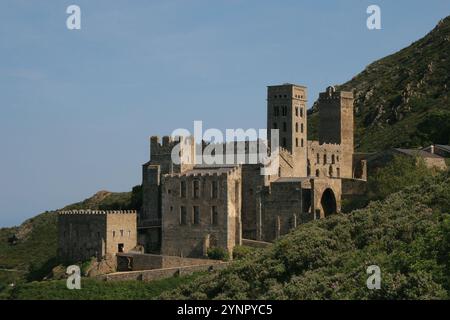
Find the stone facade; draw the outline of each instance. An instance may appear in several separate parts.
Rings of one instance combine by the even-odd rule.
[[[160,254],[188,257],[203,257],[210,247],[218,246],[230,252],[243,238],[261,241],[273,241],[299,224],[315,219],[323,218],[332,213],[339,212],[342,194],[342,179],[346,180],[346,190],[353,192],[361,190],[367,175],[366,161],[362,158],[355,157],[353,153],[353,96],[351,92],[336,91],[334,87],[329,87],[319,96],[319,141],[307,141],[307,87],[291,84],[268,86],[267,95],[268,150],[271,149],[271,129],[279,129],[278,173],[270,176],[260,175],[261,164],[248,164],[247,157],[233,166],[199,167],[189,160],[175,167],[170,160],[171,149],[175,147],[174,141],[165,136],[161,145],[157,137],[151,138],[151,160],[143,166],[144,205],[139,224],[143,236],[139,241],[148,249],[161,247]],[[231,145],[210,144],[200,141],[200,149],[225,150]],[[212,180],[220,187],[216,198],[211,196]],[[160,233],[152,238],[149,232],[152,228]],[[235,149],[231,157],[237,160],[240,152]],[[193,188],[199,188],[199,195],[193,196]],[[213,210],[218,220],[212,223]],[[250,149],[247,142],[243,150]],[[184,148],[195,148],[192,140],[192,145]],[[148,221],[156,221],[153,226]]]
[[[209,248],[218,247],[231,254],[234,247],[245,240],[262,244],[273,241],[302,223],[340,212],[341,196],[350,196],[363,190],[367,174],[366,158],[353,154],[353,96],[351,92],[336,91],[334,87],[328,87],[319,97],[319,141],[307,141],[307,87],[291,84],[268,86],[267,95],[267,116],[268,142],[262,145],[251,142],[219,144],[196,141],[191,137],[177,138],[163,137],[162,141],[154,135],[150,140],[150,160],[142,166],[143,206],[139,213],[137,227],[135,213],[130,214],[116,213],[60,214],[59,227],[60,257],[78,260],[92,256],[103,257],[117,253],[119,244],[123,244],[122,252],[129,250],[137,244],[145,248],[145,252],[170,256],[194,258],[205,257]],[[253,148],[253,143],[266,155],[275,156],[278,164],[271,175],[261,175],[262,163],[249,163],[246,151]],[[214,150],[214,157],[223,157],[218,150],[228,151],[231,146],[234,151],[222,159],[234,159],[233,164],[207,165],[196,165],[197,151]],[[279,133],[279,153],[272,145],[270,129],[277,129]],[[131,232],[128,238],[121,235],[121,229],[127,234]],[[173,161],[173,155],[178,155],[181,161]]]
[[[71,262],[86,261],[93,257],[98,259],[113,260],[116,253],[129,251],[135,248],[137,244],[137,215],[136,211],[111,211],[89,210],[72,210],[58,212],[58,257],[61,262]]]
[[[225,249],[231,254],[234,246],[241,243],[241,196],[242,192],[241,169],[239,165],[235,167],[197,168],[178,174],[165,175],[162,195],[163,211],[162,226],[162,255],[193,257],[206,256],[209,247],[220,247]]]

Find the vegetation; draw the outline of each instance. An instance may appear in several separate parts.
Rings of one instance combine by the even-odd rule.
[[[25,221],[20,227],[4,228],[0,228],[0,298],[2,293],[12,283],[21,283],[25,281],[30,281],[41,280],[50,274],[52,269],[57,265],[56,257],[57,243],[57,218],[55,212],[46,212]],[[105,191],[99,192],[90,198],[78,203],[70,205],[64,208],[65,210],[76,209],[98,209],[102,210],[137,209],[142,205],[141,186],[135,186],[131,192],[119,193],[113,193]]]
[[[105,191],[101,191],[97,193],[93,196],[80,202],[67,206],[63,209],[68,210],[86,209],[107,210],[138,210],[142,205],[142,185],[137,186],[133,187],[131,192],[126,192],[116,193]]]
[[[29,299],[38,300],[98,300],[114,300],[118,299],[123,300],[141,300],[154,299],[167,290],[171,290],[182,284],[188,283],[193,281],[204,273],[197,273],[192,275],[180,277],[173,277],[165,279],[148,282],[136,281],[108,282],[86,278],[82,278],[81,286],[81,290],[68,290],[66,286],[66,280],[60,280],[23,283],[18,285],[14,288],[8,288],[0,298],[25,300]]]
[[[259,253],[260,249],[242,245],[238,246],[235,246],[233,250],[233,258],[234,260],[238,260],[247,258],[251,256]]]
[[[173,291],[162,294],[162,298],[181,299],[395,299],[450,299],[450,173],[446,172],[440,175],[427,177],[419,185],[407,187],[402,191],[389,195],[385,200],[372,202],[364,209],[356,210],[349,214],[334,215],[322,220],[318,220],[302,225],[257,255],[233,262],[229,268],[195,281],[195,283],[183,285]],[[381,290],[369,290],[366,286],[367,275],[366,268],[370,265],[377,265],[382,269]]]
[[[343,212],[349,212],[353,210],[365,207],[370,201],[377,200],[381,200],[393,193],[400,191],[406,187],[418,184],[431,175],[436,175],[437,171],[427,168],[424,162],[421,158],[415,158],[399,155],[395,155],[393,159],[384,166],[376,169],[372,173],[368,175],[367,191],[365,195],[353,197],[350,199],[346,199],[342,204],[342,208]]]
[[[229,256],[228,252],[224,248],[218,247],[212,247],[208,249],[207,254],[208,258],[216,260],[220,260],[227,261],[229,260]]]
[[[443,20],[427,35],[401,51],[370,64],[365,70],[346,83],[339,85],[337,89],[353,91],[355,96],[355,143],[359,151],[378,151],[393,147],[418,147],[433,143],[442,144],[449,144],[450,134],[450,103],[448,99],[450,84],[450,16]],[[317,139],[317,104],[311,110],[308,120],[308,133],[310,138]]]

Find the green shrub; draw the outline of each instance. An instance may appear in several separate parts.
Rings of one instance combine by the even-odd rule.
[[[246,246],[235,246],[233,250],[233,259],[237,260],[246,258],[255,253],[258,249],[252,247]]]
[[[256,255],[251,255],[233,262],[225,269],[163,294],[162,298],[169,299],[450,299],[450,171],[441,174],[424,179],[420,184],[406,187],[401,191],[390,195],[381,201],[372,201],[366,208],[354,211],[345,215],[332,215],[328,218],[309,222],[301,225],[292,232],[282,237],[271,246],[262,250]],[[370,265],[377,265],[382,269],[381,290],[368,290],[366,285],[367,277],[366,269]]]
[[[223,248],[219,247],[212,247],[207,250],[207,255],[210,259],[217,260],[229,261],[229,256],[228,251]]]

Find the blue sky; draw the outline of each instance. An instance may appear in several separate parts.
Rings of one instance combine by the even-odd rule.
[[[309,107],[326,86],[347,81],[375,60],[397,51],[423,36],[433,28],[439,20],[450,13],[449,0],[414,1],[381,1],[349,0],[345,1],[183,0],[146,1],[78,0],[64,1],[1,0],[0,8],[0,226],[15,225],[36,214],[87,198],[99,190],[127,191],[141,182],[141,166],[149,157],[148,136],[170,134],[174,128],[192,128],[194,120],[203,120],[205,128],[265,128],[265,91],[267,85],[290,82],[306,85],[309,90]],[[66,8],[71,4],[80,5],[82,13],[82,30],[71,31],[66,28]],[[371,3],[381,6],[382,30],[369,31],[366,27],[366,9]]]

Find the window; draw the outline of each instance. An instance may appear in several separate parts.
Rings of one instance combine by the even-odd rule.
[[[287,115],[287,106],[283,106],[282,109],[282,115],[285,116]]]
[[[296,138],[296,147],[300,146],[299,145],[298,142],[298,138]]]
[[[180,196],[181,198],[185,198],[186,196],[186,183],[185,181],[181,181],[180,184]]]
[[[316,171],[316,177],[319,177],[320,176],[320,172],[318,168]]]
[[[211,211],[211,224],[214,225],[218,225],[218,213],[217,206],[212,206]]]
[[[198,206],[194,206],[193,209],[193,224],[197,225],[200,224],[200,211]]]
[[[301,139],[301,147],[304,147],[304,141],[305,140]]]
[[[326,164],[327,162],[327,157],[325,153],[323,156],[323,164]]]
[[[302,122],[301,124],[301,133],[305,132],[304,131],[304,126]]]
[[[335,164],[335,156],[336,155],[332,154],[331,159],[332,164]]]
[[[194,180],[193,183],[193,197],[195,198],[199,198],[200,192],[200,182],[198,180]]]
[[[298,123],[296,123],[295,126],[295,131],[298,132]]]
[[[122,238],[124,234],[124,230],[120,230],[120,235]]]
[[[282,146],[285,148],[287,148],[287,141],[285,137],[282,139]]]
[[[283,122],[283,132],[286,132],[287,130],[287,123],[285,122]]]
[[[218,182],[216,181],[212,181],[211,184],[211,197],[214,199],[218,198]]]
[[[273,124],[273,128],[276,129],[278,129],[277,124],[275,121]]]
[[[113,238],[114,238],[116,234],[115,231],[112,231]]]
[[[274,116],[279,116],[279,108],[280,107],[276,106],[274,108]]]
[[[299,113],[299,111],[298,113],[299,109],[297,106],[295,109],[295,114],[297,118]]]
[[[336,168],[336,174],[339,179],[340,176],[340,168]]]
[[[303,109],[304,108],[300,107],[300,116],[303,117]]]
[[[320,162],[320,156],[318,152],[317,154],[316,163],[319,164]]]
[[[131,231],[129,230],[128,230],[128,235],[129,239],[131,235]]]
[[[186,225],[187,223],[186,207],[185,206],[181,206],[180,209],[180,225]]]
[[[336,161],[339,162],[339,155],[336,156]]]

